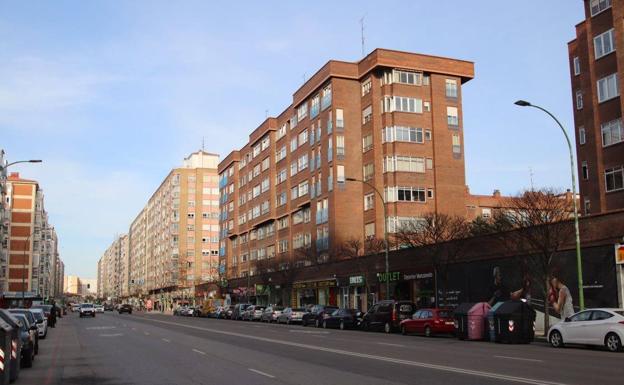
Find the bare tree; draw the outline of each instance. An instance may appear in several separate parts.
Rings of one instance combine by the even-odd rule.
[[[448,267],[466,253],[468,244],[467,239],[470,235],[470,224],[464,217],[432,212],[424,215],[417,221],[412,221],[400,227],[395,235],[396,242],[404,247],[419,248],[419,253],[426,257],[434,269],[435,279],[435,295],[436,305],[439,304],[439,281],[441,281],[443,297],[446,301],[447,296],[448,276]]]
[[[537,287],[542,292],[544,300],[543,310],[545,315],[544,320],[545,331],[549,330],[549,312],[548,293],[550,288],[549,277],[557,268],[554,258],[555,254],[563,249],[565,245],[572,241],[574,236],[574,228],[571,219],[573,203],[572,197],[552,189],[524,191],[515,197],[507,199],[504,203],[505,210],[499,210],[494,216],[491,225],[496,238],[500,240],[503,245],[525,256],[521,261],[522,266],[533,279]],[[513,230],[501,232],[499,230]]]

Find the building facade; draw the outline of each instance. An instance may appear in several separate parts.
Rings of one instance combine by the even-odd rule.
[[[624,126],[622,122],[622,111],[624,107],[621,97],[621,85],[619,80],[622,76],[624,65],[624,25],[620,22],[624,16],[624,2],[609,0],[583,0],[586,19],[576,26],[576,38],[568,43],[571,83],[572,89],[579,181],[582,205],[585,214],[600,213],[624,208]]]
[[[377,49],[358,62],[330,61],[294,93],[291,105],[277,117],[267,119],[250,134],[248,144],[230,154],[219,164],[221,215],[221,264],[229,279],[252,276],[262,271],[284,271],[325,262],[337,257],[338,251],[345,243],[360,242],[370,253],[379,248],[386,225],[391,238],[405,223],[417,222],[424,213],[433,212],[473,218],[482,214],[481,203],[491,211],[501,199],[499,192],[488,198],[471,197],[465,184],[462,105],[462,85],[474,77],[474,64],[467,61],[381,49]],[[315,282],[291,282],[295,289],[292,304],[335,302],[336,290],[327,286],[336,281],[331,278],[318,276]],[[247,285],[228,288],[231,293],[240,297],[259,296],[258,288]],[[387,207],[387,220],[384,224],[384,200]]]
[[[98,263],[97,293],[98,297],[113,301],[118,301],[128,296],[129,290],[129,239],[128,235],[124,234],[116,237],[101,257]],[[82,284],[78,283],[78,291]]]

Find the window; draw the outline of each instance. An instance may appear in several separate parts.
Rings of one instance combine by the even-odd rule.
[[[619,96],[619,92],[618,83],[617,73],[614,73],[597,81],[598,97],[599,102],[603,102]]]
[[[333,169],[331,166],[329,169],[328,182],[328,188],[327,186],[328,191],[333,191]]]
[[[317,95],[313,97],[311,101],[310,114],[310,119],[314,118],[319,115],[320,109],[320,95],[317,94]]]
[[[269,182],[269,177],[266,177],[268,178],[263,179],[261,183],[261,193],[263,193],[269,190],[270,185]]]
[[[364,196],[364,210],[366,211],[374,208],[374,193],[369,193]]]
[[[614,168],[605,169],[605,173],[606,189],[607,192],[619,190],[624,189],[624,166],[612,167]]]
[[[457,82],[456,80],[446,79],[445,85],[446,85],[445,89],[446,93],[446,97],[451,98],[457,98],[458,96],[458,91]]]
[[[253,156],[254,158],[260,154],[261,150],[261,149],[260,145],[258,145],[253,147]]]
[[[375,234],[375,224],[376,223],[373,222],[365,224],[365,238],[369,239],[370,238],[374,238]]]
[[[279,230],[287,228],[289,224],[289,220],[288,216],[286,216],[279,218],[277,221],[277,229]]]
[[[374,174],[374,164],[372,163],[370,163],[363,166],[363,180],[366,181],[367,181],[373,178]]]
[[[263,215],[269,212],[270,208],[270,202],[267,200],[261,204],[261,211],[262,215]]]
[[[282,146],[277,152],[276,150],[275,159],[276,163],[280,161],[285,158],[286,158],[287,153],[286,148],[286,146]]]
[[[591,0],[590,3],[590,10],[591,16],[594,16],[603,11],[611,7],[611,0]]]
[[[598,59],[611,53],[615,51],[614,36],[614,29],[610,29],[610,30],[603,33],[595,37],[594,38],[594,48],[595,58]]]
[[[279,184],[285,181],[287,177],[287,173],[286,169],[281,169],[276,176],[276,184]]]
[[[345,128],[344,127],[344,121],[343,110],[341,109],[336,109],[336,128],[339,129]]]
[[[624,129],[621,118],[602,124],[601,127],[601,131],[603,146],[608,146],[614,144],[619,143],[624,141]]]
[[[338,157],[343,157],[345,154],[345,143],[344,136],[342,135],[337,135],[336,138],[336,153]]]
[[[344,166],[342,165],[337,165],[336,168],[336,182],[340,184],[344,184],[346,181],[345,177],[345,173]]]
[[[372,105],[367,106],[362,112],[362,124],[365,124],[371,121],[372,119]]]
[[[405,71],[398,70],[394,70],[391,72],[387,72],[383,75],[385,75],[385,83],[389,84],[393,82],[405,84],[416,85],[422,85],[422,73]],[[392,76],[391,78],[389,77],[390,73]]]
[[[307,195],[309,192],[309,184],[307,180],[302,182],[298,185],[299,193],[299,197]]]
[[[395,126],[387,127],[382,129],[382,142],[392,142],[396,141],[418,143],[423,143],[423,129],[421,128]]]
[[[290,151],[293,152],[297,149],[298,145],[297,144],[297,138],[296,136],[292,138],[290,144]]]
[[[457,107],[452,107],[448,106],[447,109],[447,122],[449,126],[454,126],[454,127],[458,126],[458,111]]]
[[[426,158],[426,169],[433,169],[433,159],[431,158]]]
[[[389,217],[387,223],[387,228],[389,233],[395,233],[405,226],[411,224],[416,224],[422,220],[420,218],[412,217]]]
[[[329,162],[331,162],[333,159],[333,141],[332,137],[329,137],[328,140],[327,160]]]
[[[591,204],[589,199],[585,199],[584,202],[584,213],[589,216],[591,208]]]
[[[253,168],[253,177],[257,177],[260,174],[261,170],[261,166],[262,165],[258,164]]]
[[[389,157],[384,157],[384,172],[410,172],[425,173],[425,158],[420,157],[400,156],[393,156]]]
[[[580,127],[579,130],[579,144],[583,145],[584,144],[586,143],[586,132],[584,127]],[[603,146],[604,144],[604,130],[603,132]],[[601,126],[604,127],[604,125]]]
[[[305,117],[306,119],[308,112],[308,110],[307,101],[297,108],[297,122],[301,122]]]
[[[581,90],[577,90],[575,96],[576,94],[576,108],[577,110],[581,110],[583,107],[583,99],[582,92]]]
[[[324,110],[330,106],[332,102],[332,89],[331,84],[323,88],[322,92],[321,93],[321,109]]]
[[[368,150],[372,149],[373,143],[373,138],[371,134],[367,134],[369,135],[364,136],[362,140],[362,144],[363,152],[367,152]]]
[[[425,134],[424,136],[426,141],[431,141],[432,137],[432,133],[431,130],[427,129],[426,131],[425,129]]]
[[[282,240],[279,240],[278,243],[278,253],[284,253],[288,251],[288,240],[286,239]]]
[[[306,153],[299,157],[297,162],[298,166],[298,171],[301,171],[307,168],[308,166],[308,154]]]
[[[255,198],[260,195],[261,191],[261,189],[260,185],[257,185],[253,187],[252,193],[252,197]]]
[[[317,201],[316,212],[316,224],[326,223],[328,220],[328,199],[326,198],[321,200]]]
[[[263,159],[262,163],[261,164],[261,171],[264,171],[268,169],[270,165],[270,161],[268,156],[267,158]]]
[[[287,124],[283,124],[278,130],[276,134],[276,140],[278,140],[286,135],[287,131]]]
[[[307,129],[298,134],[298,138],[299,146],[301,146],[308,142],[308,131]]]
[[[327,133],[328,135],[332,133],[333,125],[332,113],[331,109],[328,113],[327,124]]]
[[[270,143],[270,137],[268,136],[266,136],[262,138],[261,145],[261,150],[263,151],[269,147]]]
[[[580,60],[578,56],[577,56],[573,58],[573,65],[574,75],[576,76],[580,75],[581,70],[580,67]]]
[[[491,208],[482,208],[481,213],[482,218],[486,218],[485,219],[491,218]]]
[[[418,187],[388,187],[385,189],[386,199],[387,202],[426,202],[426,189]]]
[[[296,175],[298,171],[297,166],[297,161],[292,161],[290,165],[290,176],[292,176]]]
[[[454,154],[460,154],[461,152],[461,143],[459,134],[453,134],[452,139],[452,150]]]
[[[372,82],[370,77],[363,82],[361,86],[362,90],[362,96],[364,96],[370,93],[372,86]]]
[[[582,164],[581,168],[582,172],[582,179],[584,180],[588,180],[589,175],[588,174],[588,165],[587,161],[583,161]]]
[[[423,109],[422,100],[413,98],[397,96],[385,96],[382,102],[383,112],[392,112],[396,111],[401,112],[418,113],[422,113]]]

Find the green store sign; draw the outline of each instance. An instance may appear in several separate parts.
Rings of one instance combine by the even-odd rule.
[[[385,273],[387,272],[380,272],[382,273],[377,273],[377,275],[378,281],[383,283],[388,282],[392,282],[399,281],[400,279],[400,272],[391,272]]]

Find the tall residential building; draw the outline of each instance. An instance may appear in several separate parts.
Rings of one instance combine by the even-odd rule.
[[[218,281],[219,215],[219,196],[217,168],[220,156],[202,151],[190,154],[184,161],[182,166],[171,170],[130,226],[128,238],[130,255],[129,294],[135,297],[147,297],[168,307],[173,303],[172,298],[194,297],[196,285]]]
[[[358,62],[329,61],[294,93],[291,105],[278,116],[267,119],[250,134],[248,144],[230,154],[219,164],[221,213],[221,253],[229,279],[254,274],[256,261],[275,257],[280,265],[300,266],[310,263],[297,257],[331,258],[333,249],[350,240],[384,239],[384,207],[374,188],[383,194],[387,202],[388,230],[391,234],[407,222],[416,221],[424,212],[435,212],[468,216],[464,165],[462,103],[462,85],[474,77],[474,64],[467,61],[382,49],[377,49]]]
[[[624,72],[624,26],[622,22],[624,15],[624,3],[620,1],[604,0],[584,0],[586,19],[576,26],[576,39],[568,44],[573,101],[579,181],[581,198],[585,214],[598,213],[624,208],[624,128],[622,121],[623,102],[620,97],[621,87],[619,80]]]
[[[98,263],[97,293],[100,298],[109,298],[116,300],[127,297],[129,293],[129,236],[124,234],[116,237],[112,243],[103,254]]]

